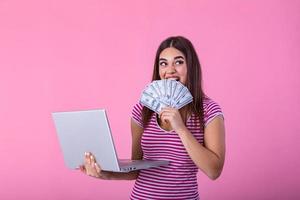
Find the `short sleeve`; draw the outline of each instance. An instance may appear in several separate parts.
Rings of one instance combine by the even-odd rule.
[[[136,103],[138,104],[135,104],[132,110],[131,117],[139,126],[143,127],[142,117],[142,113],[143,105],[139,104],[141,103]]]
[[[224,116],[220,106],[216,102],[211,99],[208,98],[203,101],[204,115],[204,125],[207,126],[214,118],[218,116],[222,116],[224,119]]]

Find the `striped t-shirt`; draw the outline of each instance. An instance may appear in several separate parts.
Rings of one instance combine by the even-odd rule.
[[[170,165],[142,170],[140,170],[139,175],[134,185],[130,198],[133,200],[165,199],[174,200],[182,199],[186,200],[199,199],[197,177],[198,168],[190,158],[177,133],[173,131],[165,131],[158,125],[156,112],[155,114],[154,112],[147,126],[143,127],[141,114],[143,106],[139,103],[134,106],[132,113],[132,117],[138,125],[144,128],[144,130],[141,141],[143,155],[143,159],[148,160],[168,160]],[[205,98],[203,102],[204,114],[204,120],[205,126],[218,115],[223,115],[219,105],[209,98]],[[202,145],[204,142],[204,134],[200,127],[200,120],[193,114],[187,119],[186,126],[189,130]]]

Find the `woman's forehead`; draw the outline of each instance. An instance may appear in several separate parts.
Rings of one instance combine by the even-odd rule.
[[[180,51],[177,49],[173,47],[169,47],[165,49],[160,53],[159,59],[160,58],[164,58],[168,59],[172,58],[172,59],[176,57],[181,56],[184,58],[185,58],[184,54]]]

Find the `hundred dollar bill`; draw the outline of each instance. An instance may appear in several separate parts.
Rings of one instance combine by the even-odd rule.
[[[165,91],[164,84],[163,80],[158,80],[160,81],[155,81],[156,85],[156,88],[159,90],[160,94],[160,98],[163,98],[165,95]]]
[[[185,95],[181,98],[179,100],[176,104],[176,108],[179,109],[188,104],[192,102],[193,100],[193,99],[192,95],[188,92],[187,91],[186,95]]]
[[[170,105],[171,107],[172,93],[172,92],[173,87],[171,86],[177,83],[173,80],[166,80],[166,100],[169,106]]]
[[[160,95],[156,88],[151,84],[147,85],[148,86],[144,89],[144,93],[145,92],[155,98],[159,98],[160,96]]]
[[[162,103],[164,102],[161,102],[157,99],[155,98],[151,95],[144,91],[142,94],[140,101],[140,103],[148,108],[153,111],[157,113],[161,113],[160,112],[163,108],[168,106],[169,105]]]
[[[172,105],[175,106],[176,106],[176,104],[178,100],[182,95],[183,89],[184,91],[185,86],[180,83],[177,83],[176,86],[175,90],[172,97]]]
[[[142,95],[140,101],[142,104],[157,113],[158,113],[165,107],[172,107],[178,109],[179,109],[193,101],[193,98],[190,92],[187,87],[186,87],[181,83],[179,81],[167,79],[162,79],[164,80],[158,80],[154,81],[146,86],[147,87],[143,90]]]

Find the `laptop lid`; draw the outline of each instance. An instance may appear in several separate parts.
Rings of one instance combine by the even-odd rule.
[[[98,163],[100,164],[103,170],[116,171],[120,171],[117,156],[114,145],[113,140],[110,129],[105,110],[103,109],[98,109],[96,110],[77,111],[63,112],[56,112],[52,113],[52,115],[55,125],[60,144],[64,157],[65,164],[70,168],[74,169],[80,165],[82,165],[84,161],[84,152],[90,152],[94,154]]]

